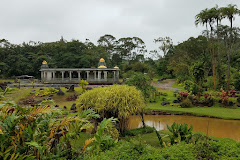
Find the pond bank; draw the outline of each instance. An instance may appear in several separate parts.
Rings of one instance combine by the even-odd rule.
[[[222,110],[226,109],[226,113],[223,115],[216,114],[218,115],[215,114],[220,112],[207,112],[208,108],[204,108],[202,109],[206,109],[207,114],[204,114],[204,112],[197,112],[198,107],[196,110],[196,112],[191,112],[194,109],[190,108],[192,109],[188,112],[189,111],[170,110],[152,109],[148,109],[144,111],[144,114],[147,115],[180,115],[191,116],[202,117],[215,118],[219,119],[234,120],[240,120],[240,114],[236,115],[235,109],[221,108],[217,108],[217,110]],[[231,112],[235,112],[235,114],[233,115],[225,115],[226,114],[228,114],[227,110],[228,111],[230,111],[229,114],[231,114]],[[237,113],[240,111],[240,109],[236,109]],[[180,109],[182,108],[178,108],[176,109]],[[214,109],[214,107],[211,108]],[[170,108],[172,109],[172,107]]]
[[[145,123],[147,126],[154,127],[159,131],[164,130],[168,130],[166,125],[172,125],[174,122],[183,124],[184,123],[188,124],[188,126],[193,125],[193,130],[202,132],[209,136],[211,136],[223,138],[229,138],[234,139],[238,141],[240,141],[240,130],[239,126],[240,124],[240,120],[229,120],[212,118],[204,117],[189,116],[181,115],[145,115],[144,118]],[[142,127],[142,121],[140,116],[131,116],[128,121],[128,129],[132,129]]]

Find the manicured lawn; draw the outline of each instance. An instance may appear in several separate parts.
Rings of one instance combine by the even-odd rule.
[[[162,93],[167,93],[167,96],[162,96],[161,94],[160,98],[157,98],[157,102],[155,103],[148,103],[146,109],[149,110],[156,110],[165,111],[171,113],[176,113],[180,114],[189,113],[196,116],[207,116],[220,118],[227,119],[240,119],[240,108],[234,107],[230,107],[226,108],[221,106],[221,104],[217,102],[220,98],[217,96],[217,92],[211,91],[207,91],[212,95],[214,95],[216,101],[213,107],[200,107],[184,108],[180,108],[179,104],[172,103],[173,100],[177,99],[178,93],[174,93],[174,91],[157,89]],[[173,87],[182,89],[184,87],[180,85],[179,85],[176,83],[175,83],[171,86]],[[163,106],[160,104],[164,101],[166,101],[170,102],[170,105],[167,105]],[[235,102],[233,103],[237,103],[236,100],[236,98],[230,97],[229,96],[229,100]],[[200,98],[204,99],[203,97]]]
[[[240,119],[240,108],[227,108],[214,106],[212,107],[199,107],[185,108],[181,108],[177,105],[176,104],[173,106],[170,105],[162,106],[161,103],[157,102],[158,103],[149,103],[146,108],[149,110],[156,110],[167,111],[171,113],[190,113],[197,116],[211,116],[226,119]]]

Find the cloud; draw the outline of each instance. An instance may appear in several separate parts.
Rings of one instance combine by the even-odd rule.
[[[204,9],[213,7],[217,4],[221,7],[231,3],[236,4],[240,7],[240,2],[237,0],[200,0],[144,0],[90,0],[86,1],[82,0],[21,0],[2,0],[0,7],[0,38],[4,38],[13,43],[22,43],[23,41],[27,42],[31,40],[46,42],[59,40],[62,35],[66,40],[77,39],[84,41],[87,38],[96,43],[99,37],[105,34],[111,34],[117,38],[138,36],[143,39],[147,46],[148,50],[154,49],[157,47],[153,42],[154,38],[169,36],[173,39],[174,43],[181,42],[188,39],[191,36],[198,36],[204,28],[201,26],[197,27],[194,25],[195,15]],[[234,22],[235,27],[240,25],[239,17]]]

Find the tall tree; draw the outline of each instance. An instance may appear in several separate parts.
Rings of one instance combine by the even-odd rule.
[[[106,50],[110,55],[111,58],[112,56],[115,52],[114,50],[116,49],[116,42],[117,44],[116,40],[117,41],[115,37],[111,35],[107,34],[105,35],[100,37],[97,42],[98,42],[98,44],[106,49]]]
[[[211,56],[212,68],[214,84],[214,90],[216,90],[216,76],[215,69],[216,57],[214,48],[213,37],[213,25],[216,20],[215,18],[216,12],[216,8],[207,9],[206,7],[206,9],[201,11],[200,13],[195,16],[195,25],[202,24],[202,25],[206,24],[207,36],[209,40],[209,44],[208,46],[209,52]],[[207,26],[208,24],[210,28],[210,36],[209,34]]]
[[[153,55],[151,56],[153,56],[158,59],[159,59],[166,56],[169,50],[173,47],[173,43],[171,38],[169,37],[160,37],[156,39],[154,39],[154,43],[160,44],[158,48],[158,50],[155,50],[149,52]],[[163,57],[162,55],[161,53],[163,53]]]
[[[230,78],[230,66],[231,60],[232,44],[232,40],[233,38],[232,33],[233,25],[233,21],[236,15],[240,15],[240,11],[238,9],[236,5],[229,4],[227,7],[222,7],[221,10],[224,18],[227,18],[230,22],[230,29],[231,27],[230,34],[230,42],[228,54],[228,61],[227,78],[227,90],[229,90]]]
[[[118,49],[120,56],[121,54],[122,59],[127,59],[128,61],[136,59],[136,56],[139,54],[143,54],[143,56],[146,52],[146,47],[144,42],[141,38],[137,37],[129,37],[125,38],[121,38],[116,42],[118,42],[117,47],[117,51]]]

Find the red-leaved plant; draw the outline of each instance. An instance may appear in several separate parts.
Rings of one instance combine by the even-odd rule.
[[[228,97],[229,99],[228,92],[229,91],[224,91],[223,89],[220,90],[221,92],[217,94],[219,95],[221,99],[223,104],[228,104],[229,100]]]
[[[188,94],[188,92],[184,92],[182,91],[178,94],[180,94],[182,98],[187,98]]]

